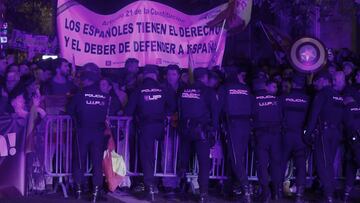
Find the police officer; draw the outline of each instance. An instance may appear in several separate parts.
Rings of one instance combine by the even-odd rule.
[[[270,165],[270,174],[272,182],[273,195],[273,199],[277,200],[279,197],[279,191],[281,183],[282,171],[281,162],[282,164],[281,155],[281,132],[282,112],[280,99],[276,95],[277,91],[277,87],[276,83],[271,81],[267,82],[260,78],[260,79],[255,80],[256,92],[254,104],[254,116],[255,140],[256,142],[255,151],[257,162],[257,168],[259,181],[262,191],[260,198],[260,202],[268,202],[270,198],[270,193],[268,167]]]
[[[155,153],[154,145],[156,140],[159,140],[163,137],[165,125],[166,113],[174,111],[174,102],[172,102],[164,89],[158,81],[158,76],[159,72],[157,66],[153,65],[146,65],[143,72],[144,76],[144,79],[142,83],[132,94],[129,99],[128,105],[125,110],[125,115],[131,116],[135,114],[139,122],[140,133],[139,137],[140,155],[140,160],[144,175],[144,180],[147,196],[151,201],[155,201],[155,181],[154,175]]]
[[[285,174],[287,163],[292,156],[294,159],[296,170],[296,186],[297,190],[296,197],[296,202],[303,202],[303,196],[306,177],[306,144],[303,142],[302,137],[309,105],[309,96],[305,92],[304,88],[306,80],[305,76],[299,73],[297,73],[292,80],[292,87],[291,92],[287,94],[282,96],[283,116],[282,128],[283,132],[282,140],[283,146],[283,174]]]
[[[92,178],[93,184],[93,191],[91,201],[95,202],[102,199],[99,194],[103,181],[102,162],[103,152],[106,140],[104,135],[105,125],[109,103],[109,95],[100,89],[99,84],[100,75],[98,73],[90,71],[85,71],[81,76],[83,85],[83,89],[74,96],[68,107],[68,112],[73,118],[75,122],[77,135],[76,133],[74,156],[73,173],[76,186],[76,195],[77,199],[81,199],[82,189],[82,185],[84,181],[84,173],[86,169],[86,164],[88,152],[90,152],[90,155],[93,167],[93,174]],[[98,69],[96,65],[92,63],[84,65],[85,70],[89,68]]]
[[[194,147],[199,165],[199,175],[198,179],[200,192],[200,202],[207,202],[207,198],[210,166],[210,148],[213,142],[214,131],[218,128],[218,116],[216,92],[212,89],[206,86],[208,79],[208,70],[205,68],[196,68],[194,71],[194,76],[195,82],[187,87],[185,87],[181,93],[179,101],[179,105],[181,129],[181,140],[180,163],[180,177],[184,179],[184,176],[189,164],[190,154],[191,148]]]
[[[321,181],[324,187],[324,192],[327,202],[333,202],[334,182],[334,175],[333,164],[338,146],[339,146],[342,134],[341,125],[343,117],[344,106],[343,105],[343,98],[338,91],[337,91],[332,87],[331,76],[327,71],[321,71],[318,75],[314,82],[320,87],[313,101],[308,119],[306,130],[304,134],[305,140],[309,140],[308,138],[312,136],[315,128],[319,129],[319,133],[314,138],[314,146],[315,150],[314,152],[318,174]],[[334,87],[338,86],[339,81],[334,80]]]
[[[350,199],[350,194],[353,187],[356,176],[357,169],[360,168],[360,103],[354,99],[354,95],[357,93],[353,91],[346,91],[344,100],[345,106],[344,120],[346,137],[347,143],[349,147],[347,149],[349,150],[347,154],[346,165],[346,177],[344,195],[344,201],[349,203]]]
[[[225,117],[225,122],[227,134],[227,140],[228,148],[232,169],[243,190],[244,198],[245,202],[251,202],[248,178],[247,179],[245,155],[246,154],[250,136],[250,121],[252,110],[252,105],[253,97],[250,92],[250,90],[246,83],[246,71],[244,68],[228,67],[228,76],[224,85],[219,90],[219,97],[220,107]]]

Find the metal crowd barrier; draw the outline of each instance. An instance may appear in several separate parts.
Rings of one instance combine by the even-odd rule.
[[[58,182],[55,186],[55,191],[60,186],[66,198],[68,195],[65,180],[70,178],[72,174],[72,155],[74,128],[71,117],[67,115],[50,115],[46,117],[44,166],[46,175],[53,178],[57,178]],[[138,176],[142,175],[141,171],[141,167],[139,163],[139,153],[138,138],[135,126],[130,117],[110,117],[111,129],[116,142],[117,153],[123,156],[126,164],[127,172],[127,176]],[[155,166],[154,175],[158,177],[177,177],[177,169],[179,145],[179,136],[175,128],[170,126],[168,121],[165,130],[164,140],[155,142]],[[222,142],[220,134],[216,139],[218,144],[222,147],[222,156],[212,158],[212,162],[210,174],[210,179],[220,180],[221,181],[227,179],[228,171],[228,161],[224,147],[226,145]],[[246,157],[246,168],[248,175],[250,181],[257,181],[256,163],[254,151],[249,147]],[[190,165],[190,170],[187,175],[188,179],[193,179],[197,178],[198,170],[198,165],[197,158],[194,156]],[[310,153],[307,163],[307,179],[314,179],[313,164],[313,158]],[[293,166],[291,161],[287,175],[287,179],[293,179]],[[91,175],[91,164],[88,158],[86,175]]]

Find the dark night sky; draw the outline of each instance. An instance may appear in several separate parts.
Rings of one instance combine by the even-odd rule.
[[[214,7],[223,3],[227,2],[227,0],[153,0],[170,6],[175,8],[185,13],[192,14],[197,14],[210,9]],[[133,0],[76,0],[82,4],[89,9],[101,14],[108,14],[113,13],[119,10],[119,9],[132,2],[136,2]]]

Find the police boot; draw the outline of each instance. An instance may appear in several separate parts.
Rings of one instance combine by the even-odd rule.
[[[243,198],[245,203],[250,203],[252,202],[251,197],[250,187],[249,185],[245,185],[243,188],[243,194],[244,194]]]
[[[333,197],[331,196],[327,196],[325,200],[326,203],[333,203],[334,201]]]
[[[93,188],[93,192],[91,198],[90,202],[91,201],[93,203],[95,203],[101,201],[107,201],[107,199],[101,195],[101,193],[100,186],[96,186]]]
[[[350,193],[352,189],[352,187],[348,186],[346,186],[344,190],[344,193],[343,200],[345,203],[350,202]]]
[[[199,199],[199,203],[207,203],[208,201],[208,197],[207,193],[201,193]]]
[[[153,202],[155,201],[155,187],[152,185],[148,186],[147,185],[146,192],[147,192],[146,197],[147,200]]]
[[[265,190],[263,186],[263,189],[259,198],[259,202],[264,203],[269,203],[270,201],[271,195],[269,189],[266,188]]]
[[[295,202],[298,203],[304,203],[304,198],[303,200],[304,196],[304,188],[305,190],[304,186],[299,186],[298,188],[297,186],[296,197]]]
[[[282,197],[282,187],[280,187],[277,185],[273,185],[272,190],[272,199],[276,201],[280,200]]]
[[[74,190],[75,188],[75,197],[77,200],[81,200],[82,198],[82,188],[81,184],[76,184]]]

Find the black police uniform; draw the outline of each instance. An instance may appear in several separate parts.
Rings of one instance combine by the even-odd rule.
[[[339,146],[342,134],[341,125],[343,118],[344,107],[343,102],[343,97],[329,85],[318,92],[315,97],[311,106],[311,110],[309,116],[305,134],[305,137],[311,137],[316,127],[320,132],[315,136],[314,145],[315,150],[314,154],[316,162],[316,165],[319,177],[324,187],[324,192],[329,202],[332,198],[334,190],[334,175],[333,164],[338,146]]]
[[[346,168],[345,195],[345,199],[348,199],[356,177],[357,169],[360,168],[360,103],[354,100],[346,104],[345,108],[344,119],[345,129],[348,146],[347,161]]]
[[[306,151],[307,147],[302,138],[304,129],[309,106],[309,97],[303,89],[292,89],[289,94],[282,96],[283,118],[282,127],[283,133],[282,137],[283,155],[283,169],[282,173],[284,176],[286,169],[287,163],[292,156],[293,156],[296,170],[296,181],[297,191],[298,195],[302,195],[304,189],[306,177]]]
[[[254,118],[254,122],[256,146],[255,151],[257,162],[257,169],[260,186],[262,187],[262,196],[266,201],[270,195],[269,182],[268,165],[270,165],[270,174],[273,185],[273,190],[276,194],[278,193],[282,178],[282,169],[281,165],[282,161],[281,131],[282,113],[281,103],[280,99],[276,96],[268,94],[265,90],[260,90],[255,94]]]
[[[250,122],[252,111],[252,106],[253,96],[251,95],[249,87],[245,84],[240,83],[235,77],[234,79],[227,82],[219,89],[219,100],[221,109],[224,114],[226,120],[225,121],[228,142],[228,151],[230,158],[233,172],[240,183],[245,193],[248,193],[248,179],[246,171],[246,162],[245,156],[247,151],[250,135],[251,128],[250,127]]]
[[[161,139],[164,135],[165,121],[167,112],[173,111],[174,106],[166,92],[159,82],[150,78],[145,78],[142,83],[131,95],[127,106],[125,109],[125,115],[131,116],[135,114],[139,123],[139,130],[140,134],[139,138],[140,156],[140,161],[143,169],[144,177],[144,181],[147,188],[151,190],[153,189],[155,181],[154,177],[155,149],[154,147],[155,141]]]
[[[218,126],[218,112],[217,108],[218,102],[216,96],[216,92],[212,89],[206,86],[200,81],[196,81],[195,83],[184,88],[180,96],[179,105],[181,132],[180,171],[180,176],[183,176],[188,168],[191,148],[194,146],[199,164],[199,175],[198,180],[201,194],[206,195],[208,191],[208,187],[210,166],[210,146],[211,144],[206,131],[209,126],[216,129]],[[194,75],[197,75],[197,73],[202,72],[201,74],[206,74],[206,69],[204,70],[195,69]]]
[[[68,111],[74,119],[76,124],[77,139],[75,143],[74,159],[73,170],[75,182],[79,184],[83,184],[84,174],[86,168],[86,164],[88,152],[90,153],[93,169],[93,174],[92,178],[94,186],[101,186],[103,182],[102,162],[104,149],[106,138],[104,135],[105,125],[105,120],[106,120],[109,102],[109,95],[102,92],[99,88],[99,83],[94,84],[84,88],[74,96],[68,107]]]

